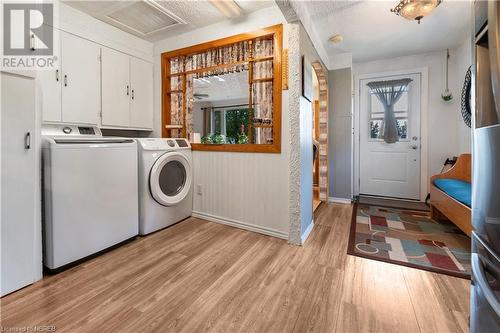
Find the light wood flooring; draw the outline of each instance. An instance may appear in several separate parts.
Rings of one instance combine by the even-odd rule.
[[[371,260],[346,255],[348,232],[351,218],[351,206],[324,203],[317,212],[314,229],[304,247],[293,246],[282,240],[214,223],[192,218],[167,229],[137,240],[92,260],[9,295],[1,300],[1,326],[6,327],[41,325],[55,325],[58,332],[331,332],[466,332],[469,302],[469,282],[465,280]]]

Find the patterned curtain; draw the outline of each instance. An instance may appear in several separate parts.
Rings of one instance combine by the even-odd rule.
[[[248,61],[252,58],[274,56],[273,39],[260,39],[250,41],[244,41],[209,50],[188,56],[182,56],[171,59],[170,73],[174,74],[171,78],[171,91],[182,91],[184,82],[182,78],[186,77],[186,115],[184,120],[182,115],[183,105],[183,93],[171,93],[171,124],[182,125],[186,122],[186,133],[188,137],[193,131],[193,79],[213,76],[217,76],[229,73],[244,71],[249,69]],[[273,92],[273,85],[271,81],[253,83],[253,118],[260,118],[260,123],[264,120],[272,122]],[[273,77],[273,60],[253,62],[253,79],[265,79]],[[273,134],[271,128],[257,128],[255,138],[256,143],[272,143]],[[179,74],[187,71],[203,69],[207,70],[187,75]],[[181,136],[181,130],[173,130],[171,135]],[[217,68],[211,68],[212,66],[236,64],[232,66]]]

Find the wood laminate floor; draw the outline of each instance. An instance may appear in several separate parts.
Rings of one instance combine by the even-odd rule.
[[[214,223],[192,218],[167,229],[137,240],[69,270],[50,277],[1,299],[1,326],[6,327],[21,327],[37,325],[55,325],[58,332],[376,332],[467,332],[470,283],[466,280],[347,255],[346,251],[352,206],[325,203],[317,210],[314,230],[303,247],[288,245],[286,241]]]

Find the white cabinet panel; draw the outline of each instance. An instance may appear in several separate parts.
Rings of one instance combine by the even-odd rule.
[[[130,126],[130,96],[131,92],[130,81],[130,57],[127,55],[108,48],[102,48],[102,126],[111,126],[126,127]]]
[[[131,86],[132,90],[131,94],[130,115],[130,127],[143,128],[153,129],[153,68],[152,64],[137,58],[131,57]]]
[[[62,68],[62,80],[63,84],[62,93],[62,121],[70,123],[98,124],[100,109],[100,46],[94,43],[67,33],[61,32],[62,50],[61,54]]]
[[[35,276],[35,239],[36,221],[36,196],[38,173],[36,159],[35,104],[35,80],[24,76],[1,73],[1,151],[2,155],[1,164],[1,266],[0,295],[4,295],[34,282]],[[39,264],[41,270],[41,258]]]
[[[50,122],[58,122],[62,121],[61,92],[61,76],[60,69],[55,70],[42,70],[38,71],[37,78],[40,84],[41,90],[42,109],[43,115],[43,121]]]

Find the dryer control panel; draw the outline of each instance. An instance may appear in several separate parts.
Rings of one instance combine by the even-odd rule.
[[[190,145],[189,141],[183,138],[141,138],[137,140],[138,142],[144,150],[158,150],[167,151],[185,149],[191,149],[191,145]]]

